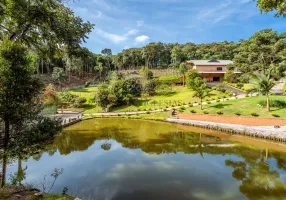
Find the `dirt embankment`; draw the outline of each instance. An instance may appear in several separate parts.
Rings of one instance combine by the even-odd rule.
[[[257,126],[285,126],[286,124],[286,119],[272,118],[265,118],[245,117],[232,116],[216,115],[208,115],[192,114],[180,113],[177,115],[179,119],[191,120],[206,121],[219,123],[236,124],[242,125]]]

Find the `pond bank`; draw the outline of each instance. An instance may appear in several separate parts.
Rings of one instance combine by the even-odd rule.
[[[273,126],[253,126],[237,124],[222,123],[206,121],[192,120],[187,119],[167,118],[166,121],[179,124],[200,127],[208,129],[221,131],[226,132],[231,134],[235,134],[254,137],[257,138],[272,140],[280,142],[286,142],[286,126],[281,126],[280,128],[276,128]]]

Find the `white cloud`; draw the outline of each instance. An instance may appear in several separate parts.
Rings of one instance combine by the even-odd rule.
[[[149,37],[145,35],[142,35],[135,38],[135,40],[136,43],[143,43],[147,42],[150,38]]]
[[[117,44],[122,42],[128,40],[130,36],[136,35],[139,31],[136,29],[132,29],[128,30],[125,34],[121,35],[107,32],[103,30],[99,29],[97,30],[98,36],[99,36],[112,41],[113,43]]]
[[[106,32],[100,29],[99,30],[98,28],[97,33],[99,33],[99,37],[100,36],[107,39],[112,41],[112,42],[117,44],[126,40],[127,40],[127,38],[124,34],[123,36],[119,35]]]
[[[144,25],[144,21],[140,20],[138,21],[136,21],[137,27],[142,27]]]
[[[138,30],[136,29],[133,29],[129,30],[126,34],[126,36],[136,35],[138,32]]]

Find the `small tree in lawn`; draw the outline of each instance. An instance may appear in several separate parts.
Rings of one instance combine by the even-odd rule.
[[[202,102],[203,98],[207,97],[208,95],[209,97],[209,92],[210,92],[207,86],[204,81],[201,77],[197,77],[196,79],[195,77],[194,83],[191,88],[195,91],[194,97],[198,97],[200,100],[200,108],[202,111],[203,107]]]
[[[188,87],[191,88],[192,88],[192,87],[194,84],[194,80],[197,78],[201,78],[201,76],[198,72],[197,70],[193,69],[192,69],[188,71],[186,75],[186,82]]]
[[[179,72],[183,77],[183,86],[185,86],[185,81],[186,73],[189,69],[188,65],[185,63],[181,63],[179,67]]]
[[[52,77],[55,81],[56,82],[57,82],[59,86],[61,82],[62,81],[66,80],[67,77],[65,72],[63,68],[56,67],[53,69],[52,76]]]
[[[267,75],[260,73],[254,73],[253,75],[254,79],[253,83],[257,86],[257,90],[263,95],[266,95],[266,100],[267,104],[266,105],[267,111],[270,111],[270,93],[271,89],[275,86],[275,82],[274,81],[271,77],[271,74],[272,70],[269,70],[269,73]]]

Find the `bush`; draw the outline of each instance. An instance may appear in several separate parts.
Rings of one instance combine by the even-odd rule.
[[[270,106],[273,107],[282,108],[286,108],[286,101],[280,100],[270,100]],[[265,100],[261,100],[263,101],[259,101],[258,104],[264,107],[266,107],[267,101]]]
[[[249,94],[246,94],[245,97],[249,97]]]
[[[84,87],[86,88],[90,86],[90,81],[86,81],[88,82],[85,82]]]
[[[209,114],[209,112],[207,111],[202,112],[205,114]]]
[[[207,101],[207,104],[211,104],[211,102],[209,101]]]
[[[255,117],[258,117],[260,115],[254,112],[251,112],[250,114]]]
[[[217,98],[216,102],[220,102],[219,98],[218,100]]]
[[[185,107],[184,106],[180,106],[179,109],[184,110],[185,110]]]
[[[222,115],[224,113],[220,110],[216,111],[217,114]]]
[[[242,115],[241,114],[240,112],[235,112],[234,114],[238,116]]]
[[[197,112],[193,109],[191,109],[190,111],[191,113],[195,113]]]
[[[147,111],[146,114],[150,114],[150,111]]]
[[[86,104],[87,99],[86,101],[86,98],[82,97],[78,97],[78,99],[77,97],[74,103],[74,106],[78,108],[82,107],[85,102]]]
[[[270,114],[274,117],[278,117],[277,118],[281,116],[276,113],[272,113]]]

